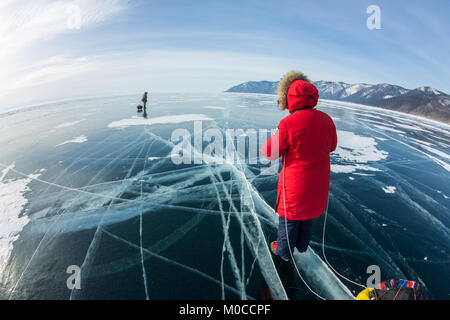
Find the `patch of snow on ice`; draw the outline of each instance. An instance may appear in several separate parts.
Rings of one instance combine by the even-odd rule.
[[[87,141],[88,140],[86,136],[82,135],[81,136],[75,137],[72,139],[61,143],[55,146],[59,146],[70,143],[83,143]]]
[[[20,216],[24,206],[28,202],[24,195],[25,193],[30,191],[28,184],[34,179],[40,176],[40,174],[29,174],[26,178],[12,180],[14,179],[5,180],[5,177],[10,170],[14,169],[15,163],[13,162],[12,164],[3,170],[0,179],[0,271],[9,258],[13,248],[13,244],[19,237],[20,232],[29,221],[28,216],[24,215]]]
[[[391,194],[395,193],[396,189],[396,187],[394,186],[385,186],[387,187],[382,187],[382,189],[385,193],[389,193]]]
[[[444,194],[439,190],[436,190],[437,193],[441,195],[446,199],[450,198]]]
[[[375,127],[384,131],[384,130],[397,133],[403,133],[403,131],[401,131],[394,129],[390,127],[379,125],[372,125]]]
[[[81,119],[76,121],[63,123],[55,127],[57,129],[61,128],[66,127],[72,126],[81,122],[85,120],[86,119]]]
[[[224,107],[214,106],[206,106],[203,108],[210,109],[225,110],[225,109]]]
[[[374,138],[369,137],[365,137],[359,136],[352,132],[347,131],[343,131],[337,130],[338,138],[338,146],[335,152],[338,156],[342,160],[354,162],[359,163],[366,163],[370,161],[378,161],[387,158],[388,152],[381,150],[376,149],[377,143]]]
[[[380,171],[379,169],[364,165],[357,164],[353,165],[347,165],[331,164],[331,171],[335,173],[352,173],[358,170],[371,171]]]
[[[417,139],[410,137],[409,139],[413,142],[419,144],[421,146],[425,145],[430,146],[434,145],[430,143],[422,140]]]
[[[111,122],[108,126],[110,128],[124,128],[129,126],[150,125],[158,124],[179,123],[193,121],[201,121],[214,120],[206,115],[200,114],[182,114],[180,115],[163,116],[154,118],[147,119],[135,116],[131,118]]]
[[[371,162],[382,160],[387,158],[388,152],[376,148],[377,144],[374,138],[359,136],[352,132],[338,130],[338,146],[334,153],[337,155],[337,164],[331,164],[331,170],[336,173],[352,173],[358,170],[369,171],[380,171],[380,170],[364,164]]]
[[[87,113],[82,113],[81,116],[83,117],[92,116],[90,115],[94,115],[98,112],[85,112]]]
[[[422,149],[423,148],[443,158],[450,160],[450,155],[446,153],[433,148],[429,147],[429,144],[425,144],[427,145],[422,145]]]
[[[414,130],[416,130],[428,132],[430,131],[423,128],[419,127],[415,125],[410,125],[402,123],[396,123],[396,126],[401,127],[407,129]]]

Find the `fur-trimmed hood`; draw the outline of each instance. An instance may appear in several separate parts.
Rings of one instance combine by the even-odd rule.
[[[311,83],[309,79],[303,72],[291,71],[284,75],[280,81],[278,87],[278,103],[280,111],[288,108],[290,112],[306,106],[313,107],[317,104],[318,96],[318,89]],[[295,81],[295,87],[290,85]]]

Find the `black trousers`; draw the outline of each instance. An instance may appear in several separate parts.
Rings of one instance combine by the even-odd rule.
[[[306,251],[311,239],[312,223],[313,220],[288,220],[283,217],[279,217],[278,233],[277,240],[277,245],[276,254],[285,259],[291,259],[291,255],[290,248],[292,251],[292,255],[295,247],[300,252],[304,252]]]

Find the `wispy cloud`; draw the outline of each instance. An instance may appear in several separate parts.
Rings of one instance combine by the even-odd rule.
[[[101,0],[93,1],[85,0],[63,1],[35,0],[31,1],[25,0],[20,1],[9,1],[3,2],[0,8],[0,40],[2,44],[0,48],[0,58],[14,53],[14,51],[31,45],[38,41],[43,41],[52,39],[65,33],[73,32],[74,26],[71,25],[71,20],[75,19],[74,15],[80,14],[80,27],[84,28],[88,28],[104,21],[124,10],[126,6],[124,2],[120,0]]]
[[[64,56],[53,56],[55,57],[48,58],[28,67],[26,72],[15,77],[14,77],[8,81],[3,86],[0,96],[8,95],[16,90],[34,87],[72,77],[96,69],[96,64],[85,57],[83,58],[71,58]]]
[[[78,57],[74,58],[62,53],[63,49],[55,55],[42,54],[35,48],[46,42],[50,43],[54,40],[64,35],[89,29],[115,16],[126,9],[127,2],[120,0],[101,0],[95,1],[85,0],[63,1],[37,0],[30,1],[26,0],[13,1],[2,0],[0,7],[0,67],[2,71],[0,78],[0,85],[2,89],[2,96],[8,95],[17,90],[53,82],[94,69],[94,64],[88,61],[86,57]],[[79,23],[79,29],[73,24],[73,20]]]

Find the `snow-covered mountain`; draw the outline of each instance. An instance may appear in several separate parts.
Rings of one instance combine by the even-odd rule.
[[[318,88],[319,92],[320,98],[325,99],[338,100],[370,105],[417,115],[422,116],[447,123],[450,123],[450,96],[436,89],[426,86],[421,87],[414,89],[407,89],[400,86],[385,83],[372,85],[364,83],[350,84],[344,82],[328,81],[317,81],[313,84]],[[259,93],[276,94],[278,83],[277,81],[251,81],[237,85],[225,91],[228,92]]]
[[[414,90],[420,91],[426,94],[433,95],[439,95],[443,94],[443,93],[431,87],[427,86],[423,86],[416,89]]]
[[[249,81],[233,87],[227,90],[227,92],[235,92],[256,93],[266,93],[264,94],[272,93],[276,93],[278,82],[270,81]]]
[[[343,82],[321,81],[313,82],[318,87],[321,98],[328,99],[343,100],[360,103],[367,103],[374,100],[387,99],[407,93],[409,90],[399,86],[388,84],[376,84],[374,85],[362,83],[352,84],[348,84]]]

